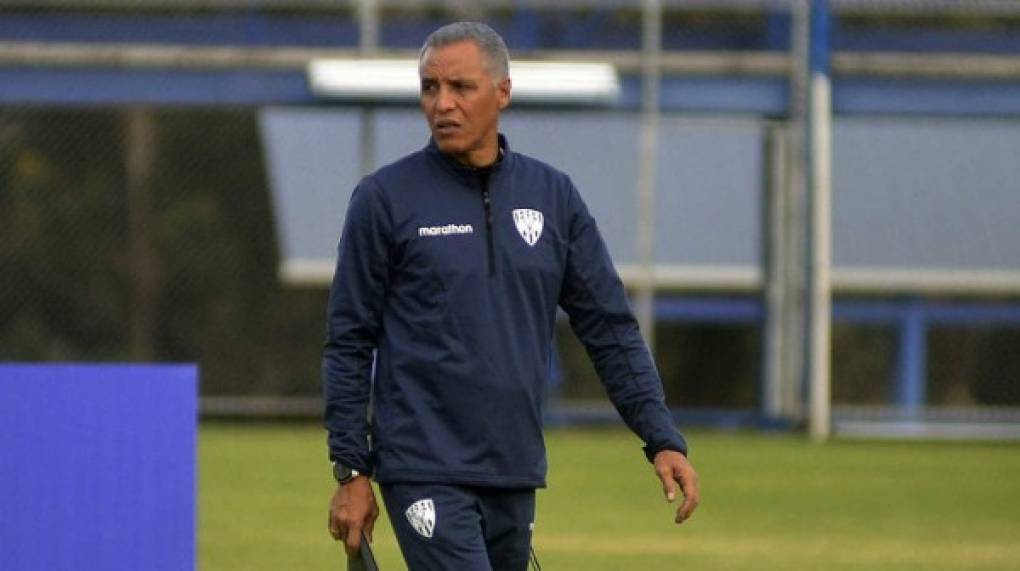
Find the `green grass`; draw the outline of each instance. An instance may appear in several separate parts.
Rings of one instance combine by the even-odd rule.
[[[662,500],[661,490],[634,437],[622,431],[552,431],[547,438],[550,461],[549,489],[540,491],[534,543],[545,570],[840,570],[1020,570],[1020,445],[986,443],[838,442],[817,447],[797,436],[691,433],[692,459],[701,476],[702,504],[692,521],[678,527],[672,523],[673,509]],[[333,489],[321,428],[307,425],[203,423],[200,430],[199,561],[201,570],[341,569],[339,548],[326,533],[327,501]],[[405,569],[384,514],[376,530],[375,548],[383,570]]]

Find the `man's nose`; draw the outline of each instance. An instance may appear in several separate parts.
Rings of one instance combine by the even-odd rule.
[[[441,85],[438,89],[436,100],[436,105],[438,110],[443,111],[451,110],[454,106],[454,98],[450,88]]]

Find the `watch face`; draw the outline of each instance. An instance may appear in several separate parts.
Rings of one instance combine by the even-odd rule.
[[[352,475],[352,470],[349,468],[338,463],[333,463],[333,475],[337,482],[343,483],[351,479]]]

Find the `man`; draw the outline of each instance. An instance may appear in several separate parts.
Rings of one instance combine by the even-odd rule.
[[[611,399],[627,424],[642,440],[669,501],[674,501],[678,483],[685,498],[676,515],[677,524],[690,517],[698,502],[697,475],[686,459],[686,445],[665,407],[661,383],[596,225],[567,175],[512,150],[498,130],[499,115],[511,99],[507,49],[501,37],[484,24],[461,21],[431,33],[420,53],[421,107],[433,135],[427,147],[365,177],[352,196],[338,250],[338,261],[330,295],[323,369],[329,449],[338,485],[330,506],[329,530],[352,554],[359,548],[362,532],[369,536],[379,512],[369,476],[378,482],[405,560],[411,570],[524,570],[528,563],[536,488],[545,486],[546,459],[541,430],[543,404],[557,304],[569,314],[572,328],[586,346]],[[371,395],[373,419],[367,419]]]

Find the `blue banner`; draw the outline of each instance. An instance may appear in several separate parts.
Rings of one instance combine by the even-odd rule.
[[[121,569],[181,571],[195,567],[196,421],[197,367],[193,365],[15,365],[0,365],[0,569],[8,571]]]

